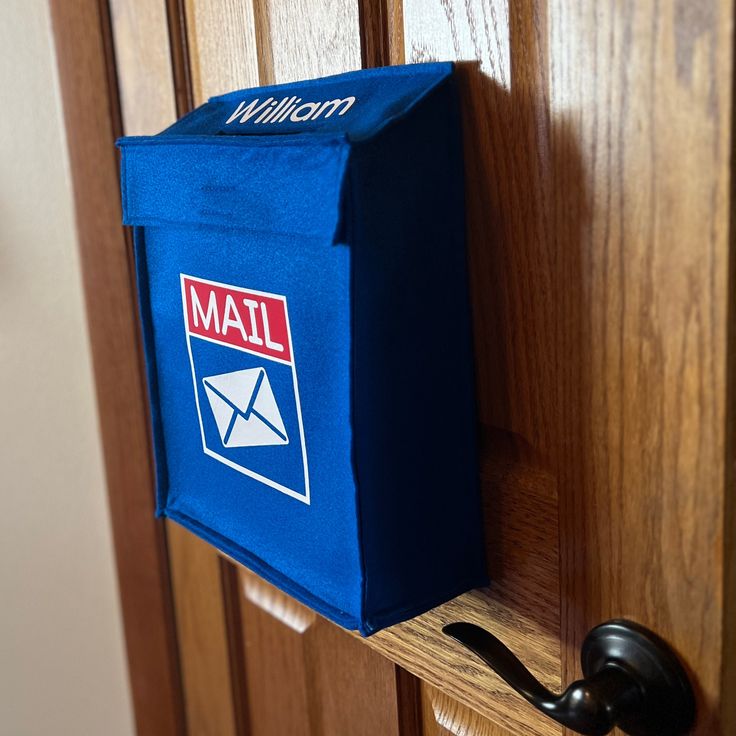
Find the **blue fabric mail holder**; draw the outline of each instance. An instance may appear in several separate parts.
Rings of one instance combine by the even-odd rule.
[[[157,513],[179,523],[338,624],[367,634],[415,615],[486,582],[477,468],[471,334],[467,286],[461,129],[453,65],[441,63],[377,69],[278,86],[239,91],[214,98],[159,135],[121,139],[124,222],[133,226],[157,471]]]

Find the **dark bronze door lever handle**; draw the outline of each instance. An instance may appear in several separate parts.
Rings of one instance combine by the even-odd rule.
[[[471,650],[513,688],[534,706],[562,725],[587,736],[601,736],[618,727],[631,736],[681,736],[691,728],[695,712],[694,697],[685,671],[670,648],[658,637],[640,625],[624,620],[612,620],[595,627],[585,638],[580,652],[584,679],[573,682],[562,694],[555,694],[544,687],[500,640],[482,628],[470,623],[453,623],[442,628],[445,633]]]

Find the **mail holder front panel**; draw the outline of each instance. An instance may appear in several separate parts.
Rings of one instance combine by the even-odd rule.
[[[338,624],[367,634],[424,611],[486,581],[477,472],[471,337],[467,288],[460,119],[452,64],[429,64],[364,71],[281,86],[240,91],[214,98],[158,136],[121,139],[124,221],[133,226],[157,471],[157,513],[181,524]]]

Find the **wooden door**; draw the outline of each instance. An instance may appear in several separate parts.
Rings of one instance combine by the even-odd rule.
[[[734,606],[733,422],[730,295],[733,5],[723,0],[584,3],[565,0],[115,0],[52,1],[77,195],[80,233],[124,604],[139,590],[150,591],[152,629],[143,633],[134,606],[128,604],[126,627],[140,734],[361,736],[550,735],[562,732],[440,631],[444,623],[465,619],[482,625],[505,641],[546,685],[556,690],[579,676],[579,650],[587,630],[606,619],[623,616],[641,622],[669,641],[685,662],[697,687],[699,735],[736,733]],[[437,59],[460,60],[464,111],[470,255],[483,455],[482,476],[491,585],[365,640],[337,628],[175,526],[163,531],[149,520],[151,489],[145,424],[126,251],[113,198],[114,159],[100,146],[96,169],[89,163],[90,136],[155,133],[212,94],[370,66]],[[131,552],[129,531],[135,517],[141,548],[158,549],[159,582],[134,577],[152,561]],[[82,115],[91,94],[78,72],[86,65],[94,71],[95,125]],[[177,641],[165,638],[169,579]],[[71,39],[70,28],[98,38],[83,48]],[[123,428],[128,439],[125,458],[119,445]],[[110,340],[111,325],[125,337]]]

